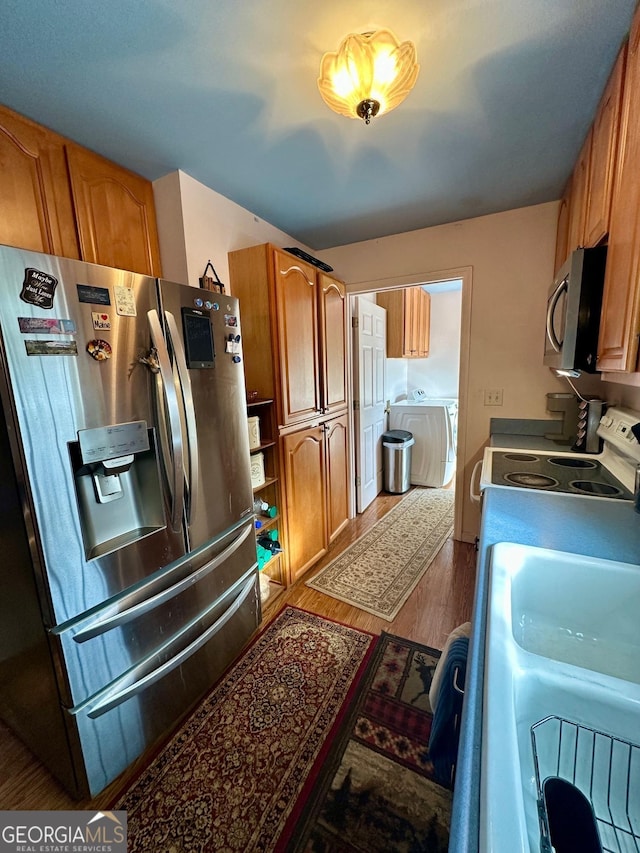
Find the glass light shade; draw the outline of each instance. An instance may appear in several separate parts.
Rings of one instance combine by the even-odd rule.
[[[407,41],[400,43],[389,30],[381,30],[371,33],[351,34],[343,40],[337,52],[327,52],[322,58],[318,86],[322,97],[329,107],[339,114],[355,118],[364,118],[367,124],[373,115],[390,111],[401,103],[413,88],[419,71],[414,43]]]

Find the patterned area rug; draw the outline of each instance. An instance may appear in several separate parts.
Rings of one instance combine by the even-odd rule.
[[[128,810],[128,853],[216,853],[220,851],[271,851],[314,764],[328,751],[334,729],[339,723],[372,651],[373,636],[287,606],[254,642],[114,808]]]
[[[393,620],[453,530],[454,492],[446,489],[415,488],[370,530],[309,581],[307,585],[317,590],[389,621]]]
[[[427,753],[432,718],[428,695],[431,680],[440,652],[388,634],[383,634],[355,705],[324,766],[323,774],[313,786],[307,786],[290,820],[282,841],[288,851],[299,853],[419,853],[447,853],[452,792],[434,781],[434,770]]]

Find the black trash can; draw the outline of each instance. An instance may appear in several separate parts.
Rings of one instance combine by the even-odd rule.
[[[384,489],[388,492],[395,494],[401,494],[407,491],[410,487],[411,457],[411,447],[416,443],[412,433],[405,430],[390,430],[382,434],[383,452],[383,463]]]

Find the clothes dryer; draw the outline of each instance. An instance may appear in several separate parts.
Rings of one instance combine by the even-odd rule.
[[[415,441],[412,454],[410,482],[414,485],[440,487],[448,484],[454,476],[456,459],[457,420],[458,402],[456,398],[429,398],[420,391],[410,393],[415,398],[400,401],[391,404],[389,416],[389,428],[407,430],[413,434]]]

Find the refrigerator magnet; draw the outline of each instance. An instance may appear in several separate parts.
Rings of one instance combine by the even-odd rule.
[[[45,340],[25,340],[25,348],[28,356],[73,356],[77,355],[77,346],[75,341]]]
[[[71,334],[76,332],[76,326],[73,321],[68,319],[37,317],[18,317],[18,322],[21,333],[26,334],[30,333],[63,334]]]
[[[111,331],[111,323],[109,315],[107,313],[99,312],[92,312],[92,321],[94,330],[101,331]]]
[[[98,361],[103,361],[111,358],[112,352],[111,346],[108,342],[101,339],[95,339],[88,342],[86,349],[90,356]]]
[[[121,285],[114,286],[114,295],[117,314],[121,316],[129,316],[133,317],[137,316],[137,311],[136,307],[134,290],[129,287]]]
[[[101,287],[83,284],[76,284],[78,296],[78,300],[83,303],[87,303],[101,305],[111,305],[110,295],[108,288]]]
[[[48,273],[32,268],[25,268],[25,275],[20,296],[23,301],[41,308],[48,309],[52,309],[55,292],[58,283],[58,279]]]

